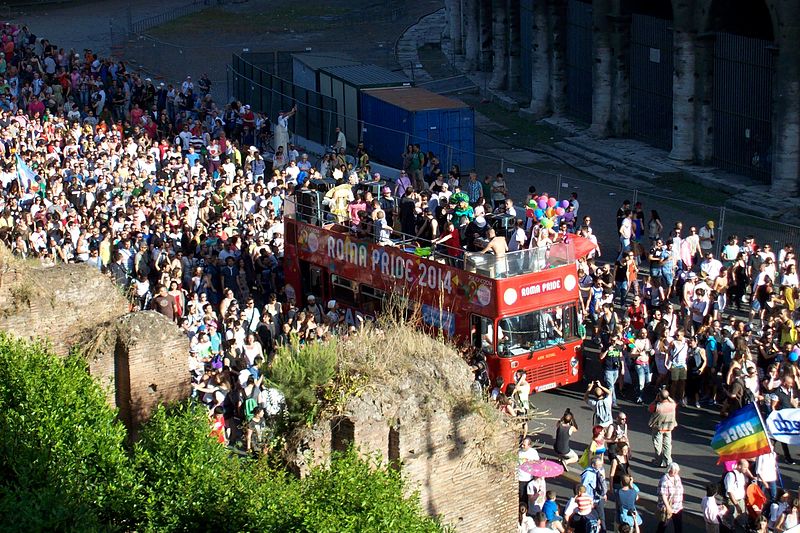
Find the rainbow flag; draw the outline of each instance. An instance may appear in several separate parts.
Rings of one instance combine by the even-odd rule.
[[[751,403],[735,412],[718,424],[715,434],[711,441],[711,445],[715,452],[719,455],[718,464],[728,461],[753,458],[771,451],[772,449],[759,412],[755,404]]]

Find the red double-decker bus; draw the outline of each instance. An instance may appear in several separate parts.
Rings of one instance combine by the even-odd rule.
[[[359,239],[346,226],[329,222],[322,211],[305,213],[306,206],[301,204],[299,215],[293,199],[287,199],[285,206],[285,244],[284,267],[288,293],[302,303],[311,294],[324,300],[334,299],[344,309],[347,323],[356,323],[360,317],[373,318],[391,300],[399,301],[420,315],[426,329],[437,335],[441,333],[459,343],[468,342],[485,354],[490,378],[501,376],[506,383],[514,382],[515,371],[524,370],[534,391],[543,391],[577,382],[582,376],[582,340],[579,335],[579,290],[572,243],[556,243],[545,249],[537,248],[510,253],[503,259],[487,254],[465,254],[456,262],[444,263],[441,255],[430,258],[420,257],[406,239],[398,239],[396,244],[381,244],[370,238]]]

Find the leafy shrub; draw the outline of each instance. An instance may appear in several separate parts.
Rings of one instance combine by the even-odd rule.
[[[84,360],[75,355],[60,360],[40,345],[13,340],[0,333],[0,470],[0,512],[5,518],[0,530],[29,531],[215,531],[370,532],[399,531],[415,533],[440,530],[436,521],[423,515],[417,497],[405,498],[402,476],[383,464],[364,462],[353,449],[333,459],[329,467],[315,467],[307,478],[297,479],[274,465],[267,457],[257,461],[237,456],[210,437],[207,412],[188,403],[157,409],[152,419],[141,429],[139,441],[129,450],[125,448],[126,430],[108,405],[100,387],[86,373]],[[316,390],[331,379],[336,352],[315,344],[310,349],[298,350],[292,364],[280,367],[286,390]],[[316,404],[316,397],[299,394],[293,397],[297,405]],[[301,372],[293,365],[308,364],[309,372]]]
[[[290,423],[301,423],[312,424],[319,412],[321,389],[331,382],[336,372],[337,356],[337,346],[336,341],[300,345],[295,337],[289,346],[281,347],[276,354],[269,372],[269,378],[285,396],[287,412]]]
[[[52,530],[86,530],[107,529],[109,524],[124,525],[132,512],[130,494],[138,487],[138,480],[124,447],[126,432],[108,405],[101,389],[86,372],[84,361],[75,354],[61,360],[48,353],[41,345],[22,342],[0,333],[0,464],[4,475],[0,481],[0,514],[14,518],[15,529],[21,531]]]
[[[401,531],[405,533],[419,533],[440,531],[440,525],[433,519],[424,515],[420,507],[418,495],[408,498],[403,497],[404,483],[399,471],[378,463],[365,461],[351,448],[345,453],[335,455],[329,467],[315,467],[300,485],[303,501],[306,505],[303,511],[304,524],[309,532],[372,532]]]
[[[231,457],[229,451],[209,436],[208,418],[203,409],[184,404],[170,409],[160,407],[144,427],[134,448],[135,466],[143,475],[143,487],[140,495],[142,520],[148,531],[201,531],[245,531],[247,499],[241,497],[242,485],[246,485],[247,471],[243,469],[239,461]]]

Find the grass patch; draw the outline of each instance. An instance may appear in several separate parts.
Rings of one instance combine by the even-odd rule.
[[[181,17],[151,30],[151,34],[160,38],[173,38],[177,35],[184,35],[188,33],[205,33],[258,34],[268,32],[282,32],[286,31],[305,32],[330,27],[335,20],[350,12],[348,8],[320,2],[318,3],[300,3],[261,12],[237,12],[215,7]]]
[[[732,196],[729,192],[720,189],[708,187],[689,178],[684,173],[676,173],[672,174],[663,174],[654,181],[659,190],[664,190],[676,193],[676,197],[682,197],[694,199],[712,206],[722,206]]]
[[[495,103],[482,101],[479,95],[460,95],[459,97],[474,108],[478,112],[500,126],[500,128],[487,131],[491,135],[516,146],[523,147],[533,147],[540,144],[551,145],[563,139],[563,135],[555,128],[549,125],[533,121],[529,118],[521,116],[517,113],[510,112]]]

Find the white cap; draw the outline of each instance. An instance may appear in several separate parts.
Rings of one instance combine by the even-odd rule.
[[[336,300],[329,300],[327,304],[328,309],[334,309],[336,305]]]

